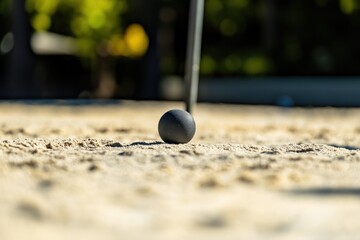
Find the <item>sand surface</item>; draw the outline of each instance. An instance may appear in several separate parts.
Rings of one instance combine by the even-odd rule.
[[[103,239],[271,239],[360,239],[360,113],[360,109],[282,109],[274,107],[260,107],[199,104],[194,115],[197,123],[197,133],[192,143],[181,145],[163,144],[157,134],[157,123],[162,114],[169,109],[183,107],[178,103],[122,102],[118,104],[94,104],[79,106],[0,103],[0,240]]]

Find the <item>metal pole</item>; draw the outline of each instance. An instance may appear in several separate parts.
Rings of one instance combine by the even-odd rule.
[[[185,73],[186,95],[186,100],[185,98],[186,106],[186,111],[192,114],[194,105],[197,101],[198,90],[199,72],[199,68],[201,53],[202,30],[203,28],[204,2],[204,0],[191,0],[190,6],[189,23],[186,63]]]

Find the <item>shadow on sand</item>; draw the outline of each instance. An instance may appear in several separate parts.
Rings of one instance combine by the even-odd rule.
[[[286,193],[288,193],[296,195],[308,195],[327,196],[359,196],[360,198],[360,188],[343,187],[338,188],[328,187],[324,187],[322,188],[317,188],[301,189],[286,191]]]
[[[137,141],[139,142],[134,142],[130,144],[127,145],[128,147],[133,146],[152,146],[159,145],[163,145],[164,143],[160,141],[147,142],[141,141]]]
[[[346,145],[329,144],[329,146],[337,148],[341,148],[349,150],[359,150],[360,148],[358,147]]]

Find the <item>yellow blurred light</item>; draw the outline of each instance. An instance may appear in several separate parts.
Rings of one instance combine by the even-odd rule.
[[[86,20],[82,17],[75,17],[71,22],[71,29],[75,36],[81,36],[88,35],[89,31],[89,29]]]
[[[247,74],[252,75],[260,75],[265,73],[269,70],[270,66],[270,65],[269,61],[265,58],[260,56],[252,56],[245,61],[244,66],[244,70]]]
[[[99,11],[96,11],[88,17],[88,23],[90,27],[94,29],[98,29],[102,28],[105,24],[105,22],[106,18],[103,12]]]
[[[35,3],[35,7],[38,12],[49,14],[53,14],[56,10],[58,6],[59,2],[59,0],[47,0],[45,1],[36,1]]]
[[[51,25],[51,18],[46,14],[40,13],[36,15],[35,15],[33,19],[32,20],[32,27],[37,31],[45,31],[49,29]]]
[[[228,0],[228,4],[231,6],[238,8],[246,8],[250,3],[250,1],[248,0]]]
[[[127,56],[128,54],[126,47],[126,45],[124,39],[119,35],[117,34],[113,36],[112,37],[109,41],[107,46],[107,50],[110,55],[117,56]]]
[[[233,36],[237,31],[237,26],[235,22],[231,19],[227,18],[227,19],[222,20],[220,24],[220,30],[223,35],[228,36]]]
[[[355,0],[340,0],[340,7],[343,12],[343,13],[348,14],[349,14],[353,13],[356,8],[356,4]]]
[[[213,14],[216,13],[218,13],[222,11],[224,6],[223,5],[222,1],[220,0],[208,0],[205,6],[206,7],[206,11]]]
[[[139,24],[131,24],[126,30],[124,36],[124,40],[130,57],[136,57],[143,56],[146,52],[148,48],[149,44],[149,39],[143,27]]]
[[[205,75],[209,75],[214,73],[216,70],[216,61],[212,57],[208,55],[204,55],[201,59],[200,66],[200,72]]]

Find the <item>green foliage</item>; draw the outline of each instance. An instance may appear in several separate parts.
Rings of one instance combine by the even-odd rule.
[[[250,0],[229,0],[225,1],[221,0],[207,0],[205,7],[205,18],[206,22],[210,24],[214,28],[219,30],[222,35],[229,37],[235,35],[239,31],[243,31],[244,29],[243,27],[245,18],[252,14],[250,4]]]
[[[360,24],[360,0],[338,0],[286,1],[282,2],[264,0],[260,1],[242,0],[205,0],[204,36],[203,55],[201,62],[201,73],[206,76],[230,76],[247,75],[252,76],[278,74],[286,75],[291,74],[337,74],[349,71],[349,62],[353,63],[353,69],[358,69],[360,62],[357,53],[359,48],[357,43],[360,39],[358,31]]]
[[[79,46],[79,54],[89,57],[93,56],[95,52],[94,49],[115,35],[121,35],[123,31],[121,17],[127,9],[128,4],[126,0],[40,0],[26,0],[26,9],[31,15],[31,22],[35,31],[48,31],[64,33],[65,32],[77,39]]]
[[[360,35],[358,30],[360,26],[360,0],[350,0],[271,1],[265,0],[258,1],[245,0],[205,0],[204,36],[203,57],[201,63],[201,73],[208,76],[213,75],[223,76],[238,75],[267,75],[280,73],[285,75],[297,71],[303,74],[313,73],[330,74],[334,72],[341,73],[348,71],[350,61],[353,69],[360,64],[358,58]],[[49,31],[74,37],[78,44],[78,55],[87,58],[93,58],[96,52],[120,56],[142,56],[147,49],[149,42],[142,26],[135,25],[123,30],[123,16],[133,7],[141,8],[143,3],[139,0],[26,0],[26,8],[30,15],[32,25],[35,31]],[[179,42],[185,43],[186,39],[182,37],[185,33],[187,19],[179,19],[188,15],[184,13],[189,1],[169,0],[162,0],[159,8],[167,10],[169,22],[164,23],[167,28],[174,30],[177,44],[162,58],[162,67],[166,73],[170,73],[183,71],[184,47]],[[2,16],[8,15],[12,0],[0,0],[0,12]],[[159,11],[163,16],[165,11]]]
[[[249,0],[207,0],[205,5],[204,34],[206,39],[203,51],[204,55],[201,61],[201,74],[206,75],[237,75],[241,74],[252,75],[262,75],[267,73],[272,69],[270,60],[264,53],[262,54],[256,49],[252,45],[250,50],[249,45],[245,40],[253,37],[252,34],[258,30],[257,24],[261,18],[261,12],[262,2],[256,2]],[[211,39],[206,37],[210,32],[212,36]],[[256,40],[251,43],[256,44]],[[245,51],[241,48],[247,48]]]
[[[343,13],[344,12],[346,14],[351,14],[353,13],[360,8],[360,5],[358,0],[340,0],[340,7]]]

